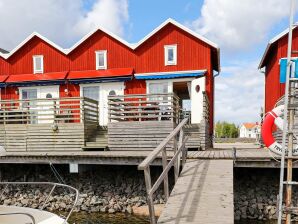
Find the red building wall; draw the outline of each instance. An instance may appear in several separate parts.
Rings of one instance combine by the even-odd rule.
[[[273,45],[271,51],[270,49],[269,55],[266,61],[265,80],[265,113],[273,109],[277,101],[284,95],[285,91],[285,84],[280,84],[280,70],[279,59],[287,57],[287,48],[288,36],[286,35],[280,39]],[[293,36],[292,49],[298,51],[298,29],[294,29]],[[298,54],[292,54],[293,57],[297,57]]]
[[[14,75],[15,74],[28,74],[33,73],[33,59],[32,59],[34,55],[44,55],[44,73],[56,72],[61,71],[69,71],[69,61],[66,55],[45,42],[38,37],[34,37],[7,60],[10,65],[10,74]]]
[[[107,50],[107,65],[108,69],[119,68],[123,68],[134,67],[134,52],[128,47],[121,43],[117,40],[104,33],[101,31],[97,31],[69,54],[70,64],[70,68],[72,71],[85,70],[96,70],[96,58],[95,51],[102,50]]]

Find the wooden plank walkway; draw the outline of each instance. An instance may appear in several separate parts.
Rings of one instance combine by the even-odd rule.
[[[165,207],[157,223],[178,224],[194,223],[198,224],[202,223],[215,224],[234,224],[233,191],[233,160],[206,160],[188,159],[177,181]]]

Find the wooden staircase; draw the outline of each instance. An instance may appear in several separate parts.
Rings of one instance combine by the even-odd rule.
[[[92,133],[86,142],[86,145],[81,149],[86,150],[107,150],[108,148],[107,128],[106,126],[105,126],[98,126],[96,130],[93,134]]]
[[[194,149],[199,150],[201,147],[201,140],[200,129],[200,125],[198,124],[187,124],[185,127],[184,132],[185,130],[185,135],[189,136],[188,137],[188,139],[185,146],[186,146],[187,149]]]

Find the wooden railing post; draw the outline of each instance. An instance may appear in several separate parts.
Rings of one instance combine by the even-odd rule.
[[[166,199],[167,201],[169,197],[169,189],[168,176],[168,172],[164,178],[164,191]],[[162,151],[162,160],[163,170],[165,170],[168,164],[167,161],[167,157],[166,146]]]
[[[150,191],[152,187],[151,178],[150,170],[150,166],[147,166],[144,170],[145,181],[147,196],[147,201],[149,209],[150,219],[151,224],[156,224],[155,210],[154,209],[153,195],[150,194]]]
[[[178,158],[178,156],[177,158],[174,162],[174,169],[175,183],[178,179],[179,175]],[[177,149],[177,138],[176,135],[173,139],[173,148],[174,154],[176,153]]]
[[[184,132],[183,127],[180,131],[179,136],[178,148],[182,147],[184,136]],[[183,158],[184,150],[181,151],[181,156],[179,156],[178,158],[178,162],[177,160],[178,166],[177,164],[178,168],[178,172],[180,171],[181,163],[181,157]]]
[[[139,108],[138,107],[139,115],[139,121],[143,120],[141,119],[142,115],[141,110],[141,104],[140,103],[138,104]],[[139,98],[139,102],[143,99]]]

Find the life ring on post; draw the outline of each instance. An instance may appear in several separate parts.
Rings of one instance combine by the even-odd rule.
[[[274,124],[281,130],[283,130],[283,120],[280,116],[283,114],[284,110],[284,105],[280,105],[268,113],[267,114],[263,122],[262,129],[261,131],[263,140],[265,145],[273,152],[279,155],[283,154],[282,153],[282,145],[277,142],[274,138],[272,134],[272,129]],[[294,155],[298,155],[298,150],[297,145],[293,150],[292,154]]]

